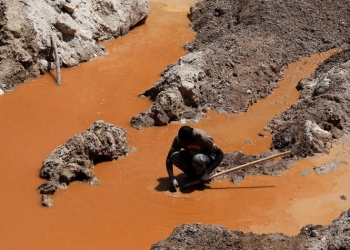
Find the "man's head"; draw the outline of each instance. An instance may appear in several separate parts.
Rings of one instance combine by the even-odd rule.
[[[185,145],[189,145],[191,142],[193,138],[193,128],[192,128],[188,126],[183,126],[179,129],[178,136],[179,140]]]

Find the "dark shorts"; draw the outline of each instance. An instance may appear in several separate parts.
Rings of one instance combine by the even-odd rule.
[[[197,154],[193,156],[187,151],[185,150],[181,150],[183,151],[178,151],[173,153],[170,157],[172,164],[179,168],[181,170],[191,178],[196,179],[200,178],[204,173],[205,173],[206,169],[210,167],[214,160],[214,157],[210,155],[204,154]]]

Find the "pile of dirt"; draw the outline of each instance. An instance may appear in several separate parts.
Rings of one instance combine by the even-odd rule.
[[[286,155],[281,158],[277,158],[273,159],[263,162],[235,171],[216,177],[215,180],[217,180],[225,178],[229,178],[233,183],[237,183],[244,179],[246,175],[261,175],[259,174],[274,176],[279,176],[283,172],[291,168],[295,164],[295,159],[290,155]],[[275,152],[261,153],[257,155],[246,155],[241,152],[232,152],[225,154],[225,156],[219,167],[214,170],[212,174],[218,173],[235,167],[255,161],[275,155],[280,152]]]
[[[69,183],[76,180],[83,181],[93,184],[98,183],[97,179],[91,171],[95,164],[102,161],[107,161],[114,160],[127,155],[129,151],[127,147],[126,134],[127,134],[125,130],[112,124],[108,124],[101,120],[95,122],[85,131],[80,134],[75,135],[69,139],[63,144],[54,149],[51,153],[43,162],[39,177],[41,177],[49,180],[38,187],[38,191],[42,194],[54,194],[57,189],[65,189]]]
[[[107,40],[126,34],[134,26],[145,19],[149,12],[150,5],[149,0],[132,0],[128,1],[118,0],[26,0],[19,1],[7,0],[0,0],[0,91],[10,91],[18,84],[29,79],[35,78],[55,67],[53,63],[53,54],[51,42],[51,35],[56,40],[61,66],[66,67],[78,66],[80,62],[87,61],[97,56],[106,54],[105,48],[95,42]]]
[[[148,110],[132,118],[131,125],[136,128],[141,129],[157,125],[166,125],[172,122],[192,122],[202,118],[209,108],[218,112],[232,114],[246,111],[249,106],[270,94],[277,86],[277,81],[282,77],[281,72],[287,64],[318,52],[340,47],[349,42],[350,36],[349,30],[350,26],[350,1],[334,0],[281,1],[267,0],[199,0],[191,8],[191,26],[196,32],[196,40],[185,46],[189,54],[180,59],[178,63],[168,66],[156,84],[141,95],[153,98],[154,103]],[[310,124],[311,130],[314,124]]]
[[[192,224],[185,224],[179,227],[175,228],[171,235],[166,239],[151,246],[151,250],[194,249],[219,249],[242,250],[249,250],[272,249],[279,250],[300,249],[317,250],[321,249],[336,250],[350,249],[350,210],[342,213],[339,218],[335,220],[330,224],[325,226],[309,224],[303,227],[298,235],[294,236],[289,236],[279,233],[258,235],[253,233],[244,233],[241,231],[236,231],[230,230],[222,226],[210,225],[203,225],[198,223]]]
[[[272,149],[285,150],[290,150],[296,155],[304,157],[313,155],[316,153],[328,153],[334,140],[341,138],[350,131],[350,108],[349,104],[350,100],[350,49],[348,48],[335,54],[327,60],[316,71],[311,79],[303,79],[298,84],[297,89],[301,91],[300,99],[289,109],[278,115],[266,126],[266,130],[271,131],[273,138]]]

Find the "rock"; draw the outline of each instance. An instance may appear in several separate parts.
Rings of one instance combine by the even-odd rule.
[[[319,237],[319,233],[315,230],[311,230],[310,235],[310,236],[315,237]]]
[[[41,204],[42,206],[49,207],[53,206],[53,202],[50,196],[46,195],[43,195],[42,197]]]
[[[330,84],[331,80],[330,79],[325,77],[325,78],[322,79],[322,81],[319,81],[314,90],[313,95],[313,96],[317,96],[323,94],[325,94],[330,88]]]
[[[297,90],[300,91],[304,89],[307,84],[309,80],[308,78],[305,78],[301,79],[298,83],[296,87]]]
[[[4,93],[4,92],[0,87],[0,95],[3,95]]]
[[[115,160],[126,156],[128,152],[126,137],[126,131],[123,129],[114,125],[106,123],[101,120],[95,122],[85,131],[80,134],[77,134],[67,140],[67,142],[53,150],[49,156],[43,161],[41,170],[40,171],[40,177],[47,179],[49,180],[38,187],[38,191],[42,194],[54,194],[57,189],[65,189],[70,182],[77,180],[87,182],[91,184],[98,184],[98,180],[91,171],[95,162]]]
[[[331,6],[324,1],[295,1],[290,2],[262,1],[236,1],[233,5],[231,0],[223,0],[217,1],[201,0],[195,2],[190,9],[191,26],[196,33],[196,39],[184,46],[190,53],[176,63],[171,65],[162,73],[162,77],[157,81],[153,87],[145,91],[143,95],[148,96],[153,100],[163,91],[178,88],[182,94],[187,90],[180,84],[184,81],[191,83],[197,91],[192,99],[183,97],[185,105],[194,111],[198,108],[203,109],[204,105],[210,106],[213,111],[230,114],[245,112],[249,106],[266,97],[278,86],[277,81],[284,77],[282,73],[288,63],[298,61],[303,57],[334,48],[338,48],[341,44],[348,43],[350,36],[349,29],[350,17],[347,12],[348,6],[347,2],[338,0]],[[312,96],[315,82],[309,82],[307,78],[298,83],[298,90],[303,90],[301,95]],[[317,96],[330,94],[325,86],[316,90]],[[334,77],[327,76],[323,79],[330,79],[333,87]],[[199,60],[187,60],[191,55]],[[316,14],[312,9],[320,9],[320,13]],[[343,69],[341,78],[347,73]],[[324,129],[328,131],[323,125],[317,122]],[[309,120],[319,121],[310,117]],[[342,16],[342,20],[336,16]]]
[[[73,13],[74,11],[74,6],[72,6],[72,5],[67,3],[63,3],[62,7],[69,13]]]
[[[332,139],[332,134],[329,132],[322,129],[315,123],[313,121],[307,120],[305,126],[306,131],[306,135],[312,143],[313,147],[313,152],[316,153],[329,153],[332,143],[331,145]]]
[[[64,34],[72,35],[76,33],[77,29],[77,26],[73,19],[67,14],[62,14],[64,15],[59,15],[57,20],[55,24],[54,24],[58,30],[59,30]]]
[[[93,36],[92,32],[91,31],[79,29],[76,34],[82,38],[83,40],[88,41],[86,40],[91,40]]]
[[[151,250],[176,249],[181,249],[185,250],[196,249],[228,249],[232,250],[253,249],[276,249],[280,250],[299,249],[308,249],[312,250],[325,249],[337,250],[350,248],[349,234],[350,220],[348,214],[350,210],[344,212],[335,220],[331,224],[323,226],[317,224],[316,226],[309,224],[303,227],[298,235],[288,236],[282,233],[272,233],[256,234],[251,232],[243,233],[242,231],[230,230],[225,227],[221,226],[207,224],[207,225],[198,223],[190,224],[184,224],[175,228],[169,237],[156,243],[151,246]]]
[[[146,91],[141,95],[150,97],[155,99],[155,101],[151,107],[146,111],[132,118],[131,125],[136,128],[141,129],[155,125],[165,126],[171,122],[196,122],[204,116],[202,110],[209,107],[200,106],[199,102],[200,94],[197,88],[198,87],[197,83],[205,73],[200,68],[203,53],[199,52],[197,53],[190,53],[183,57],[181,57],[179,65],[173,65],[168,67],[163,73],[163,78],[156,83],[153,87]]]
[[[51,42],[51,35],[55,36],[60,57],[63,61],[62,66],[67,67],[77,66],[80,62],[92,59],[97,55],[106,55],[104,47],[96,42],[115,38],[126,33],[135,25],[145,19],[149,12],[150,0],[132,0],[128,1],[118,0],[101,1],[97,0],[82,1],[78,0],[68,1],[44,1],[38,0],[22,1],[2,0],[0,6],[1,47],[0,60],[0,82],[6,86],[0,86],[5,92],[16,85],[33,78],[37,77],[51,69],[45,62],[53,62]]]

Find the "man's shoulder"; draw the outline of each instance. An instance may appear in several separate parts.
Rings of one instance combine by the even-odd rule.
[[[204,137],[211,137],[206,131],[196,128],[194,128],[193,131],[195,135],[195,136]]]

